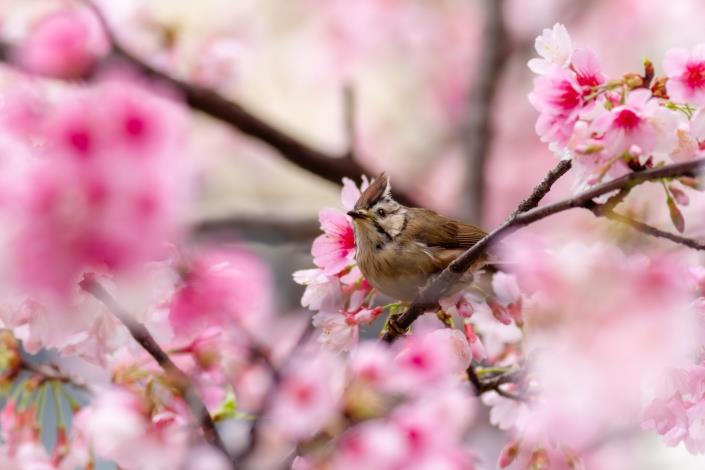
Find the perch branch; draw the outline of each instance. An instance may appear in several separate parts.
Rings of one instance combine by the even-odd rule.
[[[427,283],[407,310],[399,316],[390,317],[388,330],[382,338],[388,342],[392,342],[410,327],[412,323],[428,309],[436,306],[438,301],[451,286],[455,284],[480,256],[491,246],[520,228],[557,213],[576,208],[592,209],[594,198],[617,191],[630,189],[637,185],[647,181],[684,176],[694,177],[705,165],[705,157],[686,162],[672,164],[661,167],[628,174],[614,180],[596,186],[576,196],[520,213],[510,218],[449,264],[442,272]]]

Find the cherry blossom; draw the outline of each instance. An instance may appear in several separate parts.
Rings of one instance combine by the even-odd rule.
[[[76,434],[85,436],[86,441],[90,442],[96,454],[102,457],[114,460],[122,467],[128,469],[157,468],[162,469],[173,468],[182,458],[188,437],[185,418],[168,411],[161,413],[151,413],[140,397],[128,390],[116,386],[103,391],[99,396],[98,400],[80,411],[75,418],[74,430]],[[167,456],[162,452],[166,445],[170,450]]]
[[[535,49],[542,58],[537,58],[531,59],[528,63],[529,68],[535,73],[542,75],[548,73],[554,64],[566,68],[570,63],[573,51],[573,44],[569,34],[565,26],[557,22],[551,29],[544,29],[541,35],[536,38],[535,43]]]
[[[656,133],[646,118],[645,113],[648,101],[652,98],[649,90],[634,90],[627,96],[625,104],[614,108],[609,112],[598,117],[593,124],[594,130],[603,136],[606,153],[613,155],[618,155],[628,150],[635,145],[642,151],[647,153],[654,149],[657,143]]]
[[[311,437],[337,415],[337,405],[342,392],[342,369],[339,360],[330,354],[323,353],[310,357],[301,356],[295,359],[287,369],[283,376],[274,407],[271,411],[271,417],[275,427],[288,438],[297,441]]]
[[[103,271],[124,273],[166,254],[166,243],[176,241],[181,233],[182,211],[186,208],[190,185],[188,167],[182,156],[182,119],[177,105],[153,95],[135,83],[121,79],[110,79],[91,89],[77,92],[54,104],[38,129],[46,145],[32,148],[35,158],[15,176],[17,181],[11,190],[15,195],[12,205],[3,208],[7,217],[14,217],[13,244],[14,268],[17,282],[27,292],[67,299],[80,276],[87,271]],[[170,170],[164,171],[165,163]]]
[[[350,265],[355,255],[355,248],[353,228],[348,216],[336,210],[324,210],[319,215],[322,229],[324,233],[315,239],[312,246],[312,254],[314,258],[314,264],[323,269],[326,274],[336,275]]]
[[[186,265],[182,267],[182,280],[170,302],[169,309],[169,320],[177,335],[188,337],[210,326],[245,327],[253,331],[271,311],[271,280],[268,270],[256,256],[244,250],[231,248],[226,250],[212,250],[196,254],[193,258],[186,261]]]
[[[705,45],[698,45],[690,52],[683,49],[672,49],[667,52],[663,61],[663,67],[668,79],[666,86],[670,98],[674,101],[682,103],[691,103],[699,105],[705,105]]]
[[[95,17],[82,10],[72,9],[50,13],[39,21],[32,29],[22,48],[18,53],[18,61],[25,67],[37,73],[64,78],[72,78],[81,76],[89,71],[94,62],[102,55],[108,52],[108,43]]]

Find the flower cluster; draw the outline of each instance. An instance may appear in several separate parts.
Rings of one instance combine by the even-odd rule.
[[[530,295],[524,309],[525,329],[523,355],[531,360],[528,366],[530,380],[525,384],[524,394],[532,398],[527,405],[492,392],[482,397],[484,402],[492,407],[491,421],[501,428],[513,430],[518,440],[512,444],[515,457],[526,464],[538,450],[564,459],[575,458],[574,454],[563,450],[589,448],[599,435],[616,430],[614,416],[620,416],[620,426],[632,426],[639,422],[644,391],[654,387],[672,365],[682,363],[696,351],[703,338],[698,309],[694,308],[691,288],[678,280],[687,277],[685,266],[679,259],[625,254],[617,248],[602,244],[590,245],[575,243],[556,249],[548,249],[532,244],[523,245],[517,242],[506,255],[515,262],[519,283]],[[641,347],[649,341],[658,341],[658,350]],[[514,388],[508,385],[505,391],[514,392]]]
[[[126,78],[115,77],[89,89],[72,91],[54,102],[46,100],[38,104],[22,96],[8,100],[2,119],[2,128],[15,136],[14,144],[24,146],[25,154],[14,152],[15,165],[8,164],[8,182],[0,208],[2,215],[12,221],[10,269],[24,291],[66,300],[83,273],[90,271],[122,273],[165,256],[168,242],[178,242],[192,184],[183,150],[184,120],[179,105]]]
[[[432,468],[473,469],[475,457],[464,445],[464,436],[473,418],[475,402],[470,385],[463,377],[463,372],[470,363],[472,353],[462,333],[458,330],[442,329],[421,331],[404,339],[390,348],[370,341],[360,343],[352,352],[347,363],[345,377],[336,395],[336,413],[328,416],[328,429],[340,428],[342,415],[353,425],[347,428],[333,448],[299,457],[294,468],[308,469],[332,468],[374,468],[378,469],[407,468]],[[308,392],[304,394],[299,386],[296,397],[310,399],[329,395]],[[307,413],[309,420],[321,413]],[[296,422],[290,417],[299,415],[289,412],[289,422]],[[444,426],[444,433],[438,434],[438,426]],[[322,398],[315,406],[321,407]]]
[[[667,386],[669,390],[655,400],[645,409],[643,425],[644,429],[652,430],[664,436],[665,442],[670,446],[675,446],[684,441],[686,447],[691,453],[700,454],[705,453],[705,367],[701,365],[673,371],[669,378]]]
[[[538,74],[528,100],[540,112],[535,129],[543,142],[548,142],[557,154],[573,159],[577,172],[577,190],[637,170],[651,167],[661,162],[682,161],[702,156],[702,149],[705,138],[701,106],[705,103],[704,46],[698,46],[692,52],[676,49],[668,52],[663,63],[664,77],[655,77],[655,68],[647,59],[643,75],[630,73],[612,80],[605,75],[595,52],[588,49],[575,48],[564,26],[557,24],[537,39],[536,48],[541,58],[529,61],[529,67]],[[687,196],[676,183],[665,187],[669,207],[677,229],[683,230],[682,218],[676,204],[687,205]],[[680,179],[681,184],[693,186],[689,179]]]

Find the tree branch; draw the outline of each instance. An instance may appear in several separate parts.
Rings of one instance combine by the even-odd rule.
[[[500,395],[507,398],[519,401],[525,401],[525,397],[505,390],[501,388],[501,385],[512,383],[512,378],[517,374],[505,374],[486,380],[481,380],[477,373],[473,364],[472,364],[465,370],[468,378],[475,390],[475,394],[479,396],[489,391],[494,391]]]
[[[80,287],[104,304],[113,315],[127,328],[131,335],[154,359],[161,367],[183,396],[187,403],[192,413],[199,423],[206,441],[221,452],[231,464],[231,468],[235,469],[236,465],[230,456],[218,433],[211,416],[195,388],[191,384],[188,376],[175,364],[164,350],[159,345],[144,325],[138,322],[127,312],[123,308],[101,284],[91,276],[86,275],[80,283]]]
[[[514,218],[519,214],[535,208],[550,190],[554,183],[568,171],[572,168],[572,160],[562,159],[558,163],[554,168],[549,171],[541,182],[537,185],[529,196],[520,203],[513,213],[509,216],[508,220]]]
[[[666,239],[693,249],[700,250],[705,250],[705,244],[694,239],[667,232],[624,215],[613,211],[612,209],[607,211],[601,211],[601,215],[609,219],[620,223],[630,227],[635,230],[654,237]]]
[[[491,246],[520,228],[559,212],[575,208],[583,208],[590,209],[594,198],[620,190],[629,190],[635,186],[646,181],[683,176],[696,177],[698,171],[705,167],[705,157],[686,162],[667,165],[662,167],[628,174],[614,180],[598,185],[576,196],[554,203],[532,209],[510,218],[449,264],[441,273],[430,280],[423,288],[408,309],[401,315],[389,318],[390,329],[382,336],[385,341],[392,342],[398,337],[400,332],[406,331],[416,319],[427,310],[436,306],[440,297],[453,285],[460,280],[462,276],[484,253]]]
[[[467,170],[463,204],[466,209],[461,218],[472,223],[481,223],[485,188],[485,169],[492,138],[492,105],[498,88],[500,76],[509,56],[509,42],[504,20],[504,0],[482,0],[485,11],[485,21],[481,53],[468,104],[469,114],[465,135],[467,162]]]
[[[278,129],[249,111],[239,104],[209,89],[186,82],[150,65],[122,46],[113,33],[104,15],[90,0],[82,2],[93,11],[102,25],[111,45],[111,53],[97,63],[82,79],[89,80],[114,66],[116,62],[126,63],[145,76],[164,83],[182,95],[189,106],[225,123],[235,129],[270,146],[290,162],[310,172],[339,185],[343,177],[359,178],[370,171],[362,166],[347,151],[339,155],[329,154],[315,149],[298,139]],[[0,42],[0,61],[12,62],[12,46]],[[412,205],[414,201],[412,197],[398,192],[395,197],[404,204]]]
[[[208,220],[196,223],[192,229],[191,236],[197,240],[212,241],[220,242],[238,240],[242,237],[261,242],[278,243],[309,242],[321,233],[319,221],[313,218],[301,219],[278,218],[265,215],[258,216],[234,216]]]

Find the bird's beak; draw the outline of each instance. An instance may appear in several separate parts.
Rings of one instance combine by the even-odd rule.
[[[348,215],[354,219],[363,219],[367,218],[366,214],[364,212],[360,211],[348,211],[347,214]]]

